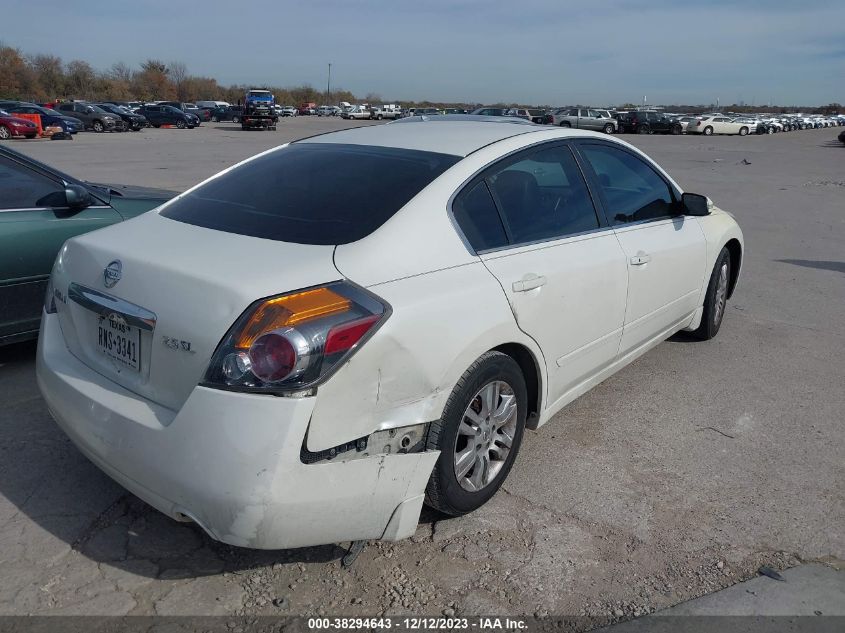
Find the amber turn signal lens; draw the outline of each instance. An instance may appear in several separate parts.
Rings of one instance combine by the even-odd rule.
[[[258,337],[267,332],[286,326],[292,326],[313,319],[349,311],[351,306],[351,301],[327,288],[319,288],[288,295],[269,299],[258,306],[238,336],[234,347],[241,349],[248,349]]]

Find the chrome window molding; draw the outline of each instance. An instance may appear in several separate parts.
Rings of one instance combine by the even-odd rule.
[[[15,208],[4,209],[0,208],[0,213],[31,211],[55,211],[68,209],[68,207],[19,207]],[[84,208],[83,211],[89,209],[111,209],[112,207],[105,205],[92,205]]]

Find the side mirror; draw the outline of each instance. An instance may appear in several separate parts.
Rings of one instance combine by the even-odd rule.
[[[696,216],[705,216],[710,214],[707,197],[699,194],[689,193],[682,193],[682,202],[683,212],[685,215]]]
[[[66,186],[65,193],[66,204],[69,209],[73,211],[80,211],[92,205],[93,203],[93,199],[89,191],[80,185],[71,184]]]

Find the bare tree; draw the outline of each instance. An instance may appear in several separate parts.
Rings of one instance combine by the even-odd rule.
[[[92,67],[87,62],[79,60],[73,60],[67,64],[66,75],[66,90],[69,96],[77,98],[88,99],[95,97],[94,91],[95,85],[96,75]]]
[[[167,65],[163,62],[159,60],[150,58],[141,64],[141,70],[144,72],[156,73],[166,75],[168,71]]]
[[[62,60],[58,57],[53,55],[40,54],[34,56],[29,59],[29,64],[37,76],[40,84],[48,98],[53,99],[62,96],[65,90],[65,78]]]
[[[121,61],[113,64],[107,73],[108,77],[114,80],[128,83],[132,80],[133,72],[131,68],[128,65]]]
[[[171,61],[167,68],[167,75],[176,87],[177,95],[177,99],[180,101],[186,101],[189,99],[186,88],[186,81],[189,77],[186,65],[184,63],[176,61]]]

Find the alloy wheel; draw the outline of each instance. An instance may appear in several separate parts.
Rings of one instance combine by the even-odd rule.
[[[5,140],[9,139],[11,137],[11,133],[9,129],[8,128],[4,126],[0,126],[0,139]]]
[[[516,396],[512,387],[506,382],[499,380],[484,385],[471,400],[460,422],[454,450],[454,469],[458,482],[463,489],[472,492],[478,492],[490,484],[497,476],[506,462],[512,446],[517,427],[518,409]]]
[[[728,280],[728,265],[725,261],[720,268],[715,294],[714,317],[713,315],[714,325],[718,327],[723,317],[725,309],[726,303]]]

